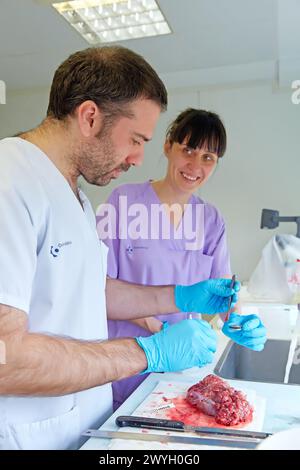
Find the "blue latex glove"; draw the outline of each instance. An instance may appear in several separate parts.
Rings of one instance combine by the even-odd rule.
[[[230,305],[230,308],[234,307],[238,299],[237,293],[240,289],[240,282],[236,281],[232,290],[230,287],[231,279],[211,279],[188,286],[183,286],[179,285],[175,286],[175,303],[178,309],[183,312],[195,312],[208,314],[212,314],[226,312],[229,308],[230,297],[232,296],[232,301]]]
[[[264,349],[264,345],[267,339],[266,336],[266,329],[257,315],[240,315],[232,312],[227,322],[225,322],[223,327],[222,332],[231,339],[238,344],[250,349],[257,351],[261,351]],[[243,330],[231,330],[229,325],[241,325]]]
[[[139,337],[135,338],[139,345],[144,350],[148,363],[148,368],[141,373],[158,372],[167,372],[178,371],[196,366],[200,367],[212,362],[213,358],[213,354],[216,350],[216,335],[214,331],[206,321],[195,319],[181,321],[171,326],[165,321],[161,331],[149,337]]]

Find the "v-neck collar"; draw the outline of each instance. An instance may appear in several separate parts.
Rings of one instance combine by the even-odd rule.
[[[186,211],[184,211],[182,215],[179,223],[177,227],[173,224],[172,223],[168,214],[165,209],[163,212],[163,216],[168,222],[170,226],[171,226],[175,233],[180,232],[178,231],[182,229],[182,224],[183,224]],[[146,183],[148,184],[148,188],[152,196],[152,200],[157,204],[161,205],[167,203],[163,203],[156,192],[151,183],[151,179]],[[187,203],[186,202],[187,205],[192,204],[194,204],[195,200],[194,196],[192,195],[191,195]]]

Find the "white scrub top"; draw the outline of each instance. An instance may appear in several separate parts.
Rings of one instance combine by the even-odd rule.
[[[93,210],[85,195],[80,190],[81,206],[66,180],[49,158],[36,146],[20,138],[7,138],[0,141],[0,302],[27,312],[29,319],[29,331],[66,336],[83,340],[107,340],[107,325],[105,295],[107,248],[98,238]],[[28,397],[0,396],[0,449],[75,449],[83,442],[79,435],[88,428],[98,426],[112,413],[112,403],[111,384],[59,397]]]

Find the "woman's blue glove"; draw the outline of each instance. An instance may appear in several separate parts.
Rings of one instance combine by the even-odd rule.
[[[223,333],[231,339],[238,344],[256,351],[261,351],[264,349],[264,345],[267,339],[266,336],[266,329],[257,315],[239,315],[235,313],[231,313],[228,321],[224,323],[222,330]],[[230,325],[242,325],[242,330],[236,330],[230,329]]]
[[[188,286],[175,285],[175,303],[178,309],[183,312],[195,312],[208,314],[212,314],[226,312],[229,308],[230,298],[232,295],[232,300],[230,306],[230,308],[234,307],[238,299],[237,293],[240,289],[240,282],[236,281],[232,290],[230,287],[231,279],[211,279]]]
[[[170,326],[165,322],[161,331],[149,337],[139,337],[135,338],[139,345],[144,350],[148,363],[148,368],[141,373],[158,372],[172,372],[190,368],[196,366],[200,367],[212,362],[213,358],[213,354],[216,350],[216,335],[214,331],[206,321],[195,319],[190,319],[182,321]]]

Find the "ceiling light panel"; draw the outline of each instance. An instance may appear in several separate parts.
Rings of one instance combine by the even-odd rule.
[[[65,18],[72,27],[76,29],[89,44],[94,45],[101,43],[116,42],[124,40],[167,34],[171,33],[170,28],[157,4],[155,0],[75,0],[71,1],[52,3],[53,7]]]

